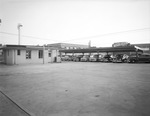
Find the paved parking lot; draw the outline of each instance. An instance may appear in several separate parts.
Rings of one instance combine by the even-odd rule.
[[[44,64],[26,65],[14,65],[12,66],[0,65],[0,90],[8,96],[23,108],[25,108],[27,111],[36,116],[149,116],[150,114],[150,64],[139,64],[109,63],[73,62],[66,62],[62,63]],[[8,109],[10,114],[14,114],[20,116],[19,112],[15,114],[16,110],[10,110],[6,107],[14,107],[14,106],[0,100],[1,106],[2,107],[7,109],[0,111],[0,115],[7,116]]]

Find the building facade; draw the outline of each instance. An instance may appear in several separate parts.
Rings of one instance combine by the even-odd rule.
[[[58,50],[51,50],[46,47],[40,46],[32,46],[16,45],[7,45],[1,48],[3,51],[3,59],[4,59],[3,63],[12,65],[13,64],[24,64],[41,63],[45,63],[60,62],[60,58],[57,56],[58,52]]]
[[[86,49],[90,47],[89,45],[73,44],[67,43],[55,43],[53,44],[47,44],[47,47],[51,49],[51,48],[55,49],[54,48],[58,50],[59,50],[68,49],[66,50],[75,49]],[[74,55],[71,53],[66,53],[68,54],[58,52],[58,56],[61,56],[59,57],[66,55]],[[78,55],[80,55],[79,52]]]
[[[146,43],[136,44],[131,44],[127,42],[117,42],[113,44],[112,43],[112,47],[119,47],[130,46],[134,46],[138,49],[142,50],[144,54],[145,53],[149,53],[150,55],[150,43]],[[132,52],[125,52],[127,53],[123,52],[126,54],[130,55],[131,54],[135,54]],[[118,53],[113,53],[116,54]],[[121,53],[122,53],[122,52],[121,51]]]

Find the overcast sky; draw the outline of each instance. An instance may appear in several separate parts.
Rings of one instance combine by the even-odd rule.
[[[5,44],[18,44],[18,35],[17,24],[20,23],[24,26],[21,29],[21,44],[40,45],[60,42],[80,44],[88,44],[90,39],[92,46],[102,47],[103,46],[111,46],[115,42],[128,42],[132,44],[135,43],[150,43],[150,0],[0,0],[0,19],[3,21],[0,25],[0,43]]]

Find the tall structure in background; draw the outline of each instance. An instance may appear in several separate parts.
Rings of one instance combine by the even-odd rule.
[[[88,44],[88,47],[91,48],[91,39]]]
[[[20,45],[20,27],[24,26],[23,25],[19,23],[17,27],[18,29],[18,45]]]

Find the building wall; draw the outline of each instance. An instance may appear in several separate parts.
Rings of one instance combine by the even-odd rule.
[[[61,62],[60,58],[60,54],[59,50],[52,50],[51,54],[52,54],[51,58],[51,62]]]
[[[17,55],[17,50],[15,50],[16,52],[15,51],[16,60],[16,64],[20,64],[27,63],[25,64],[36,63],[42,63],[43,62],[43,58],[40,58],[39,60],[38,55],[38,50],[31,50],[31,59],[26,59],[26,50],[20,50],[20,55]]]
[[[44,63],[42,62],[46,63],[51,62],[51,57],[48,56],[48,50],[44,50],[44,60],[43,62],[43,58],[39,58],[39,50],[31,50],[31,59],[26,59],[26,50],[21,50],[21,55],[19,55],[21,56],[17,55],[17,51],[16,54],[17,58],[16,56],[17,64],[26,63],[24,64],[38,63]]]
[[[4,59],[5,59],[4,63],[9,64],[25,64],[40,63],[47,63],[51,62],[51,57],[49,57],[48,52],[48,50],[45,50],[44,53],[44,60],[43,62],[43,58],[39,58],[39,50],[31,50],[31,59],[26,59],[26,50],[20,50],[20,55],[17,55],[17,50],[5,50],[4,55],[5,56]]]
[[[5,55],[5,63],[8,64],[14,64],[14,50],[6,50]]]

